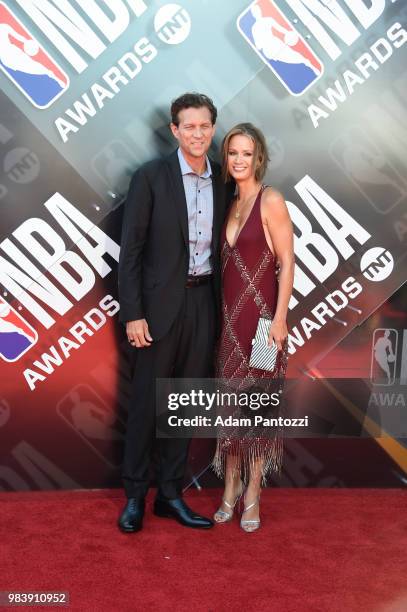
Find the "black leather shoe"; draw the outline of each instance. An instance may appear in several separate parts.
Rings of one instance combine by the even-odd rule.
[[[199,515],[192,511],[186,504],[182,498],[178,498],[171,500],[162,500],[157,498],[154,503],[154,507],[153,511],[156,516],[168,518],[173,518],[181,524],[187,527],[206,529],[213,527],[213,522],[209,519]]]
[[[142,526],[145,508],[145,499],[129,498],[123,511],[119,519],[118,524],[120,530],[126,533],[133,533],[141,530]]]

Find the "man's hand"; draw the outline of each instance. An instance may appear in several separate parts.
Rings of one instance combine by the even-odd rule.
[[[150,346],[153,340],[150,335],[148,325],[146,319],[141,319],[137,320],[126,322],[126,333],[130,344],[138,348],[146,347]]]

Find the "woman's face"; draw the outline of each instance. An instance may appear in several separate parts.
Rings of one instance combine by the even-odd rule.
[[[246,180],[249,178],[254,176],[255,171],[253,163],[255,146],[253,140],[248,136],[238,134],[240,135],[235,135],[230,139],[227,154],[227,165],[229,174],[236,180]]]

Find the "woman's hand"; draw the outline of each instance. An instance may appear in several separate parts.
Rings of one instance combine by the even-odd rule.
[[[279,351],[282,351],[283,344],[288,335],[287,324],[286,326],[286,321],[284,321],[273,319],[270,329],[268,343],[271,347],[274,339],[276,344]]]

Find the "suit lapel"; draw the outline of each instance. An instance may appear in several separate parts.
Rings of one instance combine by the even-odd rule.
[[[180,223],[182,232],[187,249],[189,249],[188,215],[187,210],[187,206],[184,187],[177,151],[174,151],[167,159],[169,176],[173,194],[173,200],[178,218]]]

